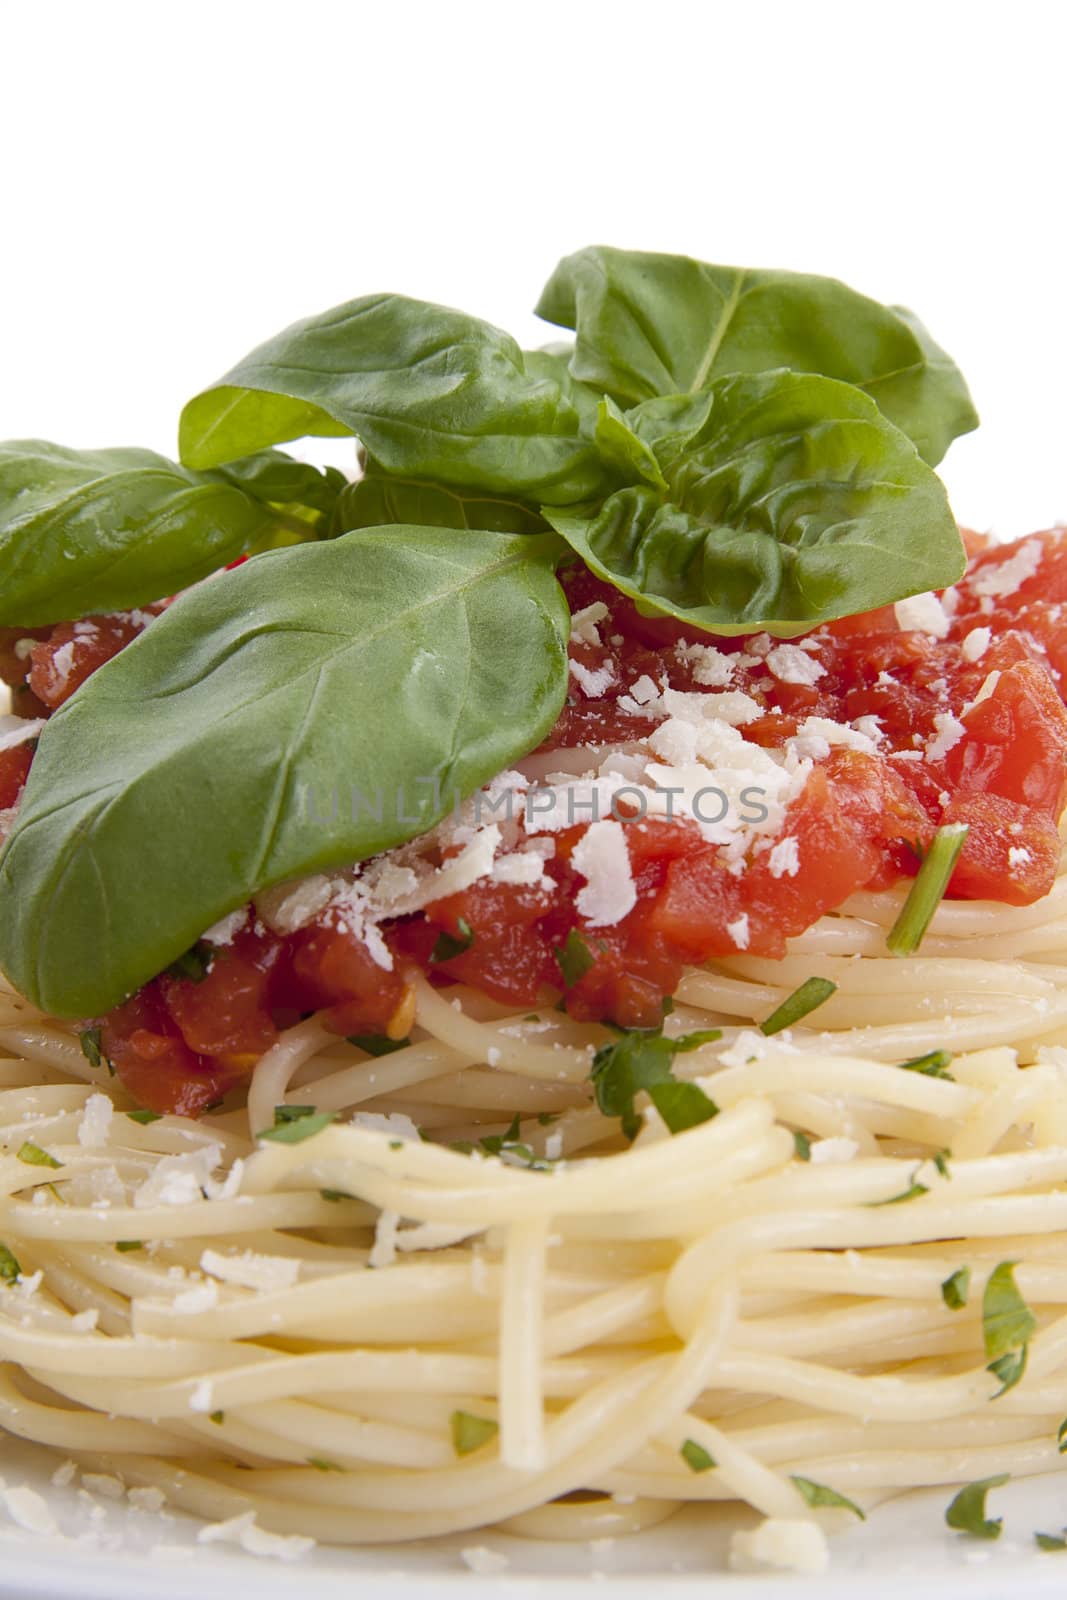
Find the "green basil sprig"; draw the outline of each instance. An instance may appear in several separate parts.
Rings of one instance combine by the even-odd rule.
[[[881,305],[832,278],[781,271],[716,266],[685,257],[590,246],[562,260],[543,291],[536,311],[549,321],[577,332],[571,368],[574,377],[626,406],[659,395],[701,391],[722,374],[754,374],[780,367],[837,378],[864,390],[915,444],[928,464],[937,464],[954,438],[976,427],[978,419],[965,383],[956,366],[909,311]]]
[[[180,956],[207,926],[271,883],[364,858],[428,830],[456,802],[540,742],[557,717],[566,694],[568,611],[552,570],[560,552],[554,535],[521,537],[474,531],[394,527],[262,554],[219,580],[186,593],[127,649],[95,673],[45,726],[14,829],[0,860],[0,964],[23,994],[58,1016],[100,1015]],[[371,802],[352,805],[353,787]]]
[[[471,528],[510,533],[545,532],[548,526],[536,509],[517,500],[506,500],[385,474],[371,466],[359,480],[347,485],[338,497],[332,515],[335,532],[399,523],[448,528]]]
[[[621,469],[628,455],[636,482],[590,508],[546,508],[545,516],[595,572],[646,607],[715,633],[734,634],[763,630],[788,638],[818,624],[953,582],[965,569],[965,555],[943,486],[906,438],[859,389],[832,379],[782,371],[718,379],[700,396],[651,400],[627,414],[604,408],[601,428],[611,430],[612,460]]]
[[[290,327],[252,352],[222,379],[187,403],[180,422],[181,459],[194,468],[214,467],[264,447],[306,435],[356,435],[385,471],[555,505],[592,497],[604,488],[604,471],[590,443],[579,435],[579,414],[555,378],[534,375],[514,339],[491,324],[457,311],[392,294],[361,298]]]
[[[28,627],[141,605],[188,587],[254,546],[313,535],[318,517],[329,510],[344,479],[338,473],[324,474],[273,452],[218,473],[199,473],[145,449],[72,450],[39,439],[0,443],[0,624]],[[281,489],[286,502],[300,502],[300,517],[282,512]]]

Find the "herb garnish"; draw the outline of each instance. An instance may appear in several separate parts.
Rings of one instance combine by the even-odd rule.
[[[61,1168],[63,1164],[36,1144],[25,1140],[17,1152],[17,1159],[23,1163],[57,1169]]]
[[[145,1108],[140,1108],[125,1113],[128,1119],[141,1125],[148,1125],[162,1119],[162,1114]]]
[[[814,976],[805,981],[772,1012],[759,1026],[764,1036],[771,1036],[792,1026],[823,1004],[836,992],[837,986],[831,980]]]
[[[887,948],[894,956],[907,956],[916,952],[944,895],[956,864],[967,838],[968,825],[953,822],[938,829],[910,889],[903,906],[886,939]]]
[[[828,1507],[846,1509],[862,1521],[866,1521],[866,1514],[854,1501],[832,1489],[801,1476],[791,1475],[791,1480],[808,1504],[813,1507]]]
[[[949,1527],[982,1539],[994,1540],[1000,1537],[1003,1519],[999,1517],[992,1519],[986,1517],[986,1495],[990,1491],[1009,1482],[1010,1474],[1005,1473],[969,1484],[959,1491],[945,1511],[945,1522]]]
[[[804,1162],[809,1162],[811,1158],[811,1140],[807,1135],[797,1129],[793,1134],[794,1142],[794,1151],[796,1158]]]
[[[963,1309],[967,1303],[971,1278],[971,1269],[967,1265],[958,1269],[941,1284],[941,1295],[946,1307],[951,1310]]]
[[[118,1240],[115,1245],[115,1250],[120,1253],[128,1253],[137,1251],[143,1249],[143,1241],[139,1240]]]
[[[715,1459],[702,1445],[691,1439],[686,1439],[680,1448],[680,1454],[692,1472],[699,1473],[714,1469],[716,1465]]]
[[[475,935],[466,919],[460,916],[457,920],[458,935],[453,935],[446,930],[441,931],[433,947],[430,959],[435,963],[446,962],[464,953],[472,947],[475,941]]]
[[[275,1119],[273,1127],[259,1132],[256,1137],[260,1140],[270,1140],[281,1143],[294,1144],[302,1142],[321,1131],[335,1120],[336,1112],[317,1113],[314,1107],[306,1106],[283,1105],[275,1108]]]
[[[935,1049],[923,1055],[910,1059],[899,1064],[901,1070],[913,1071],[923,1075],[952,1080],[950,1073],[946,1070],[953,1058],[949,1052],[943,1049]]]
[[[1001,1381],[1001,1387],[992,1398],[996,1399],[1019,1382],[1025,1371],[1029,1342],[1037,1328],[1036,1319],[1017,1288],[1014,1277],[1015,1262],[1006,1261],[998,1264],[987,1281],[983,1297],[983,1339],[988,1371]]]
[[[482,1447],[495,1437],[499,1429],[498,1423],[494,1420],[477,1416],[462,1410],[452,1411],[450,1422],[451,1436],[454,1451],[457,1456],[463,1456],[474,1452]]]
[[[596,959],[585,940],[576,928],[570,928],[563,947],[554,949],[553,953],[561,972],[566,990],[572,989],[589,970],[595,965]]]
[[[1042,1532],[1035,1532],[1034,1537],[1035,1542],[1039,1549],[1047,1552],[1067,1550],[1067,1538],[1063,1535],[1052,1535]]]
[[[394,1040],[384,1035],[349,1035],[347,1041],[375,1058],[382,1057],[408,1047],[411,1043],[410,1037],[398,1040]]]
[[[109,1058],[104,1055],[102,1049],[102,1029],[98,1026],[79,1031],[78,1036],[81,1051],[91,1065],[98,1068],[105,1064],[110,1075],[114,1076],[114,1068]]]
[[[0,1242],[0,1280],[10,1285],[15,1283],[21,1275],[21,1268],[17,1259],[7,1246]]]
[[[183,953],[165,969],[165,975],[175,979],[189,981],[195,984],[203,982],[207,976],[214,959],[220,955],[220,950],[204,940],[198,940],[195,944]]]
[[[696,1084],[675,1080],[671,1066],[676,1054],[691,1051],[721,1038],[721,1030],[712,1029],[667,1039],[661,1031],[621,1030],[619,1039],[602,1047],[595,1053],[591,1075],[598,1107],[605,1116],[621,1118],[623,1135],[632,1142],[643,1124],[634,1104],[638,1092],[646,1091],[672,1135],[711,1119],[719,1112],[714,1102]]]

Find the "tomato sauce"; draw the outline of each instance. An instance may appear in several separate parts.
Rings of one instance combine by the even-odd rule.
[[[284,1027],[315,1010],[337,1034],[402,1037],[411,1021],[410,968],[417,965],[442,984],[461,980],[516,1008],[563,996],[572,1017],[654,1027],[685,966],[738,952],[780,958],[788,940],[856,892],[911,877],[939,825],[965,821],[970,829],[949,888],[950,895],[1026,905],[1050,890],[1059,860],[1058,820],[1067,798],[1067,530],[1055,530],[1015,545],[995,547],[969,535],[971,558],[965,579],[904,625],[891,607],[822,627],[783,653],[764,635],[724,638],[690,632],[671,620],[648,618],[582,567],[563,576],[573,613],[597,607],[597,625],[572,641],[573,691],[543,750],[636,744],[654,728],[632,692],[645,679],[689,693],[714,692],[694,645],[713,645],[724,677],[756,707],[740,731],[751,744],[778,751],[813,718],[864,734],[824,748],[786,814],[782,835],[796,842],[788,870],[766,850],[753,852],[738,871],[689,819],[632,821],[623,829],[636,899],[631,910],[611,926],[589,926],[575,906],[585,879],[573,864],[586,824],[559,830],[541,881],[533,886],[484,879],[415,913],[380,924],[389,967],[329,908],[293,934],[272,933],[251,910],[231,942],[200,945],[200,971],[165,973],[101,1021],[103,1048],[130,1092],[150,1108],[197,1114],[238,1082]],[[145,626],[151,615],[138,613],[0,634],[0,674],[47,716]],[[33,757],[30,743],[0,754],[0,808],[14,804]],[[571,930],[578,930],[587,959],[565,984],[560,958]]]

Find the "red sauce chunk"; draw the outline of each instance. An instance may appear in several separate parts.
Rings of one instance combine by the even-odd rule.
[[[912,876],[939,825],[967,822],[967,837],[948,894],[1025,906],[1050,890],[1060,857],[1058,821],[1067,799],[1067,530],[1054,530],[1005,547],[969,535],[969,570],[955,589],[835,623],[796,640],[698,635],[669,620],[641,617],[624,597],[578,567],[562,578],[577,621],[571,647],[571,696],[549,738],[524,768],[531,783],[555,771],[595,771],[612,751],[663,762],[661,739],[711,714],[758,775],[768,758],[796,774],[774,831],[723,837],[683,807],[673,815],[640,817],[636,799],[618,795],[616,837],[596,839],[586,815],[547,828],[522,812],[503,834],[502,855],[540,854],[540,871],[490,871],[410,914],[379,917],[373,935],[332,905],[288,932],[250,912],[237,932],[203,945],[204,972],[164,974],[102,1021],[104,1048],[130,1091],[147,1106],[196,1114],[244,1075],[284,1027],[315,1010],[337,1034],[403,1036],[412,1019],[409,971],[422,968],[438,985],[461,981],[516,1008],[563,998],[570,1015],[633,1027],[656,1026],[685,966],[740,953],[780,958],[788,941],[861,889],[881,888]],[[47,709],[56,706],[138,630],[120,619],[93,619],[93,635],[63,623],[16,658],[0,639],[0,670],[27,687]],[[0,753],[0,806],[13,805],[29,764],[30,746]],[[462,845],[430,847],[431,865],[443,867]]]

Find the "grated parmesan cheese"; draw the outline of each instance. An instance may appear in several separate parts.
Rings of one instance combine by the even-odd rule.
[[[787,836],[778,841],[771,850],[768,863],[769,871],[773,877],[780,878],[784,875],[796,876],[799,869],[799,846],[796,836]]]
[[[271,1256],[247,1250],[237,1255],[225,1255],[212,1249],[205,1249],[200,1258],[200,1267],[203,1272],[226,1283],[265,1292],[291,1288],[299,1279],[300,1267],[299,1258]]]
[[[617,680],[613,666],[609,662],[597,669],[589,669],[573,659],[569,661],[569,672],[587,699],[600,699]]]
[[[943,604],[932,591],[908,597],[895,603],[894,610],[898,626],[904,631],[925,632],[939,639],[947,637],[951,627],[951,620]]]
[[[610,615],[607,607],[602,601],[596,601],[571,616],[571,638],[580,642],[594,646],[601,646],[601,639],[597,625]]]
[[[951,713],[935,713],[933,720],[936,732],[926,741],[925,750],[926,759],[931,761],[940,760],[963,739],[967,731],[966,726]]]
[[[78,1142],[82,1148],[101,1148],[107,1144],[114,1111],[113,1103],[108,1095],[100,1093],[92,1093],[86,1103],[78,1127]]]
[[[255,1511],[250,1511],[224,1521],[202,1527],[197,1534],[197,1543],[231,1542],[237,1544],[248,1554],[290,1561],[297,1559],[315,1547],[315,1539],[298,1535],[289,1536],[274,1534],[258,1526]]]
[[[1040,540],[1032,539],[1021,543],[1012,556],[996,565],[986,568],[977,575],[971,584],[972,591],[981,597],[1004,598],[1015,594],[1023,584],[1036,575],[1042,560],[1042,546]]]
[[[769,1566],[809,1576],[819,1576],[828,1569],[829,1549],[824,1531],[815,1522],[799,1518],[767,1518],[754,1531],[736,1531],[731,1538],[729,1564],[733,1570],[744,1571],[763,1566]]]
[[[964,660],[971,663],[979,661],[985,653],[991,642],[991,629],[987,626],[981,626],[971,630],[964,639],[961,646],[961,654]]]
[[[1014,867],[1028,864],[1033,860],[1031,851],[1024,847],[1019,847],[1013,846],[1009,848],[1008,854],[1009,866]]]
[[[576,895],[576,908],[591,926],[610,926],[619,922],[635,906],[637,897],[622,824],[612,819],[593,823],[577,844],[571,857],[574,868],[587,882]]]
[[[748,913],[742,913],[737,919],[726,924],[726,930],[736,947],[741,950],[748,949],[750,941],[750,921]]]
[[[811,653],[794,644],[781,643],[774,646],[766,655],[766,666],[775,677],[785,683],[811,686],[826,674],[826,669]]]

